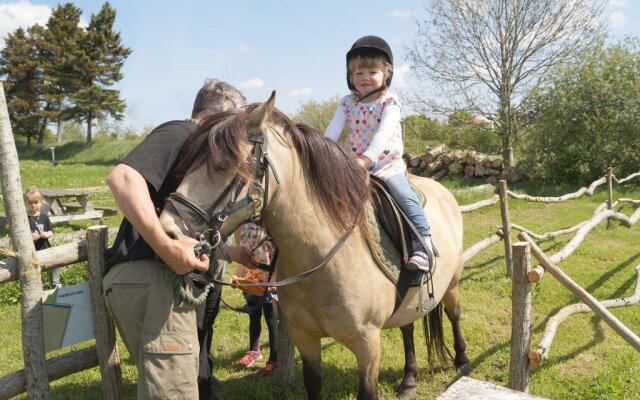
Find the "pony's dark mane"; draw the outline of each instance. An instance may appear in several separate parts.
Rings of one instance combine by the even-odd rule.
[[[281,112],[274,109],[266,123],[283,126],[285,135],[290,138],[300,159],[301,166],[314,196],[319,200],[322,208],[328,216],[330,225],[340,230],[346,230],[356,221],[364,224],[364,209],[363,204],[368,198],[369,192],[366,180],[366,171],[356,165],[353,161],[336,143],[324,138],[320,132],[305,124],[295,124]],[[249,113],[260,104],[253,104],[244,109],[212,115],[204,119],[195,133],[188,138],[181,152],[177,172],[180,179],[190,171],[206,162],[211,169],[237,173],[245,178],[249,178],[251,173],[249,165],[246,161],[248,156],[247,126]]]

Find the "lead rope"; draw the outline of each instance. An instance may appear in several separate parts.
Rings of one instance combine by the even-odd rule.
[[[185,283],[185,276],[177,274],[173,271],[171,271],[173,275],[173,281],[174,293],[180,297],[184,301],[188,304],[195,306],[198,306],[204,303],[213,285],[210,282],[205,285],[204,290],[199,296],[195,297],[193,294],[186,290]],[[213,248],[209,242],[202,235],[199,242],[194,247],[194,251],[196,255],[205,254],[210,257]],[[217,261],[210,258],[209,268],[212,268],[212,261]]]

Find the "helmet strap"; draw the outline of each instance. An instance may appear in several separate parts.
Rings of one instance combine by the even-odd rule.
[[[360,97],[357,101],[357,102],[361,102],[365,99],[375,94],[387,89],[386,85],[384,85]]]

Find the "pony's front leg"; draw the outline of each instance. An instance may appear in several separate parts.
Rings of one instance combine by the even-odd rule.
[[[301,333],[291,331],[290,333],[302,359],[303,365],[303,379],[306,393],[309,400],[321,400],[322,377],[321,366],[321,343],[320,338]]]
[[[357,396],[357,400],[378,400],[377,388],[380,363],[380,330],[376,330],[364,333],[354,345],[351,349],[355,353],[359,371],[359,387]]]
[[[407,399],[412,399],[416,397],[417,393],[417,385],[416,381],[417,367],[415,351],[414,334],[414,324],[410,323],[400,328],[402,334],[405,357],[404,374],[403,379],[397,391],[398,398]]]

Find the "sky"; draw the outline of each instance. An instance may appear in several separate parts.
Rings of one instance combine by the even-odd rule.
[[[240,89],[250,102],[265,101],[272,90],[276,91],[276,107],[292,116],[302,104],[311,101],[323,101],[335,96],[342,96],[348,93],[345,75],[345,53],[358,38],[365,35],[377,35],[388,41],[394,53],[395,67],[392,89],[401,93],[412,84],[411,66],[406,57],[407,49],[416,42],[417,21],[427,18],[423,0],[316,1],[290,0],[229,0],[225,1],[167,0],[111,0],[110,4],[116,11],[115,31],[120,32],[123,45],[134,50],[123,66],[124,78],[116,85],[127,104],[123,125],[138,129],[170,120],[189,118],[195,94],[207,78],[221,79]],[[4,46],[4,39],[9,32],[38,23],[44,25],[59,1],[39,0],[22,1],[0,0],[0,46]],[[640,0],[611,0],[606,12],[612,38],[621,38],[624,34],[640,36]],[[86,26],[92,14],[98,13],[105,1],[78,0],[72,2],[83,11],[80,25]]]

